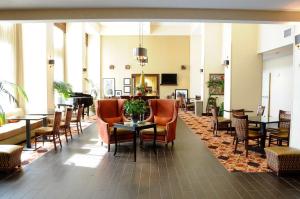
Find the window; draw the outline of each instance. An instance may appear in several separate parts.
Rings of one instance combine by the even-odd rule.
[[[0,80],[1,81],[8,81],[14,83],[16,83],[16,63],[15,59],[16,51],[16,28],[14,24],[10,23],[0,23],[0,46],[1,64],[0,69],[1,67]],[[8,99],[7,95],[0,95],[0,99],[1,105],[4,111],[5,112],[9,112],[13,110],[16,106],[14,103],[10,103],[9,99]],[[9,91],[14,94],[15,94],[13,90],[11,88]],[[9,89],[8,87],[5,89]]]
[[[54,49],[54,58],[55,62],[54,69],[54,81],[64,81],[64,32],[59,28],[55,26],[54,27],[53,33]]]
[[[46,49],[47,39],[46,35],[47,31],[47,24],[41,23],[27,23],[22,25],[22,31],[23,53],[24,81],[24,88],[27,93],[29,101],[26,106],[26,111],[31,112],[42,113],[47,111],[47,58]]]

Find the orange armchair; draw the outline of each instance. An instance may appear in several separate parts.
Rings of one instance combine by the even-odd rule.
[[[103,100],[100,100],[96,101],[96,109],[97,121],[96,121],[98,129],[98,134],[101,139],[103,145],[103,142],[108,145],[108,153],[110,150],[110,144],[115,142],[115,140],[113,134],[113,125],[114,123],[127,121],[123,113],[124,113],[123,107],[126,100],[124,99],[107,99]],[[121,129],[117,130],[118,136],[118,142],[128,142],[133,140],[133,134],[129,131]]]
[[[165,143],[167,146],[169,142],[172,142],[172,146],[173,146],[175,138],[176,138],[176,127],[178,112],[178,108],[179,106],[178,101],[169,99],[151,99],[153,100],[149,100],[150,111],[150,115],[148,119],[146,119],[146,121],[151,122],[155,122],[157,125],[157,137],[156,141],[158,142]],[[141,144],[145,141],[153,141],[153,136],[154,134],[153,129],[144,129],[146,130],[142,130],[140,136]]]

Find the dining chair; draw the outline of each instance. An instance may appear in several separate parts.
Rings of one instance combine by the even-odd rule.
[[[64,134],[65,134],[66,141],[68,144],[68,131],[72,140],[73,139],[72,136],[72,132],[70,126],[71,121],[72,117],[73,109],[71,108],[67,108],[65,116],[65,120],[61,122],[60,127],[61,131],[62,129]]]
[[[246,115],[235,115],[234,113],[233,117],[235,120],[235,129],[236,133],[235,140],[236,138],[235,144],[234,153],[236,153],[239,142],[244,142],[246,153],[246,157],[248,157],[249,141],[250,140],[255,140],[257,141],[257,145],[259,145],[259,142],[263,135],[256,131],[251,131],[253,130],[248,129],[248,116]]]
[[[228,133],[231,128],[231,121],[232,120],[221,117],[218,116],[218,109],[217,107],[213,107],[211,110],[212,114],[212,121],[213,131],[213,135],[216,136],[218,135],[218,130],[220,130],[224,128],[226,128],[227,132]]]
[[[267,134],[269,134],[269,146],[271,145],[273,141],[276,141],[276,144],[281,146],[283,141],[287,142],[288,147],[289,145],[290,127],[290,125],[291,113],[288,111],[279,110],[279,119],[278,128],[268,128],[267,130]]]
[[[40,137],[41,137],[44,146],[44,141],[45,137],[52,136],[52,140],[54,145],[55,151],[57,150],[56,143],[57,138],[59,141],[60,146],[62,149],[62,142],[61,144],[60,134],[59,129],[60,131],[60,126],[62,114],[61,112],[55,112],[53,123],[53,126],[51,127],[41,127],[34,130],[33,131],[34,135],[35,133],[35,149],[37,149],[37,138]]]
[[[78,135],[80,135],[80,132],[83,134],[81,122],[82,121],[82,117],[81,117],[83,113],[84,109],[84,105],[83,104],[79,104],[81,105],[78,105],[76,117],[71,119],[70,123],[71,122],[72,123],[76,123],[77,131],[78,131]],[[80,127],[80,130],[79,129]]]

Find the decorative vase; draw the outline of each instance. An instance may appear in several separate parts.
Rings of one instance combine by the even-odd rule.
[[[142,96],[142,91],[138,90],[136,93],[137,96]]]
[[[5,113],[0,113],[0,127],[5,124],[5,119],[6,121],[5,114]]]
[[[136,124],[138,122],[139,118],[139,114],[132,114],[131,117],[133,123]]]

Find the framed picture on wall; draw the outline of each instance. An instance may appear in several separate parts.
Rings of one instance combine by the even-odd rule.
[[[123,78],[123,84],[126,85],[131,85],[131,78]]]
[[[103,93],[105,97],[110,97],[116,95],[114,94],[115,88],[115,79],[113,78],[103,78],[103,92],[105,93]]]
[[[124,93],[128,93],[127,94],[131,92],[131,86],[124,86],[124,90],[123,88]]]
[[[115,96],[117,97],[121,97],[122,95],[122,90],[115,90]]]
[[[178,99],[179,97],[183,97],[185,99],[189,98],[188,97],[188,89],[175,89],[175,98]]]
[[[224,74],[209,74],[209,80],[207,84],[208,84],[209,92],[209,94],[214,95],[224,95]]]

